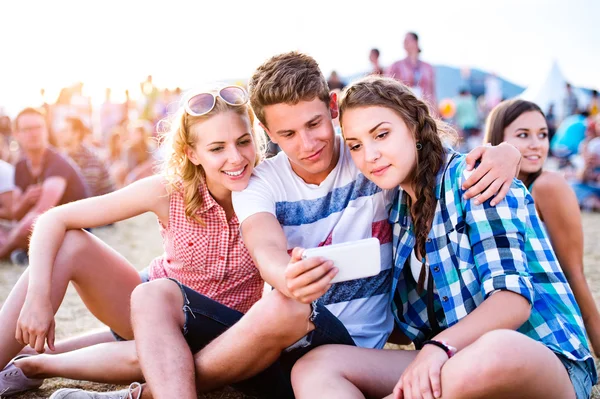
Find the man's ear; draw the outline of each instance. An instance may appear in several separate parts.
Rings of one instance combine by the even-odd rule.
[[[264,131],[268,136],[271,142],[273,142],[274,144],[278,144],[277,143],[275,136],[271,134],[267,127],[261,122],[258,122],[259,125]]]
[[[339,113],[338,100],[337,93],[333,92],[331,93],[330,94],[330,100],[329,107],[331,118],[334,119],[338,117]]]
[[[189,160],[195,165],[197,166],[200,165],[200,161],[197,156],[196,154],[191,147],[186,145],[184,149],[184,151]]]

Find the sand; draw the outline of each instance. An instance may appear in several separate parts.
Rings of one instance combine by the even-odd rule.
[[[145,214],[138,217],[95,231],[95,234],[123,255],[139,269],[143,269],[153,258],[162,252],[162,244],[154,216],[150,214]],[[102,324],[89,313],[77,295],[74,289],[70,286],[64,302],[56,316],[56,335],[58,339],[79,335],[88,331],[101,328]],[[600,248],[597,243],[600,242],[600,214],[593,214],[585,213],[583,219],[585,238],[585,259],[586,275],[594,293],[597,303],[600,303]],[[21,395],[14,398],[46,398],[58,388],[67,387],[76,387],[101,391],[113,390],[116,386],[55,378],[46,380],[41,389]],[[0,304],[5,300],[10,290],[23,271],[23,268],[0,262]],[[200,396],[198,398],[215,399],[241,399],[245,396],[228,389]],[[600,399],[600,386],[596,386],[594,390],[593,398]]]

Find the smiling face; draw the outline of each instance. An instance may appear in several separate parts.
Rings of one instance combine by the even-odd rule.
[[[416,141],[413,134],[402,118],[394,111],[389,108],[381,106],[370,106],[368,107],[356,107],[345,110],[342,117],[342,122],[344,137],[351,153],[352,158],[357,166],[365,176],[383,189],[392,189],[399,186],[412,193],[412,182],[417,161]]]
[[[335,167],[338,158],[338,154],[332,122],[332,118],[337,117],[337,99],[333,94],[329,106],[320,99],[316,98],[310,101],[301,101],[295,104],[282,103],[265,106],[264,111],[266,124],[265,129],[271,140],[279,146],[289,159],[294,172],[308,184],[320,184]]]
[[[192,137],[196,139],[194,147],[186,147],[186,153],[191,162],[202,167],[204,171],[208,188],[214,198],[226,198],[231,191],[241,191],[247,187],[256,159],[256,151],[252,133],[251,123],[247,115],[241,115],[232,111],[227,111],[216,114],[205,121],[195,123],[191,128]]]
[[[522,162],[519,177],[522,181],[529,174],[535,173],[541,170],[548,155],[549,148],[548,131],[546,120],[540,112],[534,111],[529,111],[523,113],[504,129],[504,141],[513,145],[522,153]]]

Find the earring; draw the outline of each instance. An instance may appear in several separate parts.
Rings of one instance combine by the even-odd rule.
[[[418,151],[422,150],[423,147],[421,143],[419,142],[416,143],[416,148]]]

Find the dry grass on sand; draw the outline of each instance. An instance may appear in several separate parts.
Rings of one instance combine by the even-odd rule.
[[[108,227],[96,230],[95,234],[121,253],[139,269],[143,269],[150,261],[154,257],[161,253],[162,245],[154,217],[148,213],[133,219]],[[56,326],[57,339],[78,335],[103,326],[85,308],[72,287],[70,287],[64,302],[56,317]],[[600,303],[600,249],[597,245],[600,240],[600,214],[585,214],[583,218],[586,242],[585,249],[585,257],[586,275],[598,303]],[[110,385],[68,380],[56,378],[46,380],[41,389],[14,397],[23,399],[38,398],[47,398],[57,389],[65,387],[74,387],[100,391],[109,391],[120,387]],[[0,304],[4,301],[12,287],[22,272],[22,268],[5,263],[0,263]],[[199,397],[205,399],[243,399],[244,396],[230,389],[226,389]],[[600,387],[596,386],[594,390],[593,398],[600,399]]]

